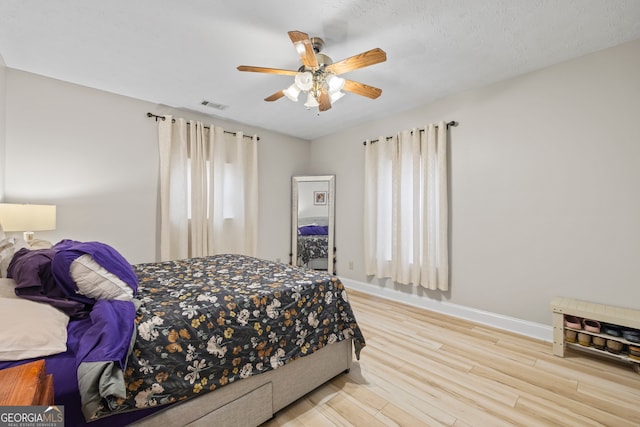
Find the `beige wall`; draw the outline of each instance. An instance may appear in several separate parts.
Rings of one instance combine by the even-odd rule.
[[[259,257],[287,260],[289,251],[290,176],[312,174],[336,174],[336,239],[339,276],[365,283],[374,293],[395,287],[367,278],[363,272],[362,238],[363,140],[441,120],[458,120],[461,125],[451,131],[451,291],[425,294],[412,288],[396,289],[414,300],[444,300],[467,307],[550,325],[549,302],[554,295],[565,295],[640,309],[640,219],[640,199],[637,195],[640,178],[640,129],[637,125],[640,100],[640,40],[484,88],[463,93],[414,110],[362,125],[310,143],[243,125],[215,120],[227,129],[260,134],[260,214]],[[156,248],[157,159],[155,123],[144,115],[149,111],[202,119],[192,113],[181,113],[149,103],[0,67],[0,92],[6,78],[6,194],[7,201],[53,202],[59,205],[59,229],[42,236],[50,239],[69,238],[102,240],[117,246],[132,263],[154,261]]]
[[[156,219],[158,170],[157,129],[155,121],[146,117],[146,113],[167,114],[210,122],[230,130],[259,135],[259,204],[260,214],[258,255],[263,258],[289,260],[290,176],[305,172],[308,166],[309,142],[239,124],[217,120],[190,112],[183,112],[134,99],[7,68],[7,135],[6,200],[13,202],[54,203],[59,207],[57,231],[37,233],[43,238],[54,241],[64,238],[83,240],[98,240],[115,246],[132,263],[148,262],[156,260]]]
[[[368,283],[372,291],[397,290],[418,304],[425,299],[442,300],[468,307],[548,325],[551,321],[549,303],[554,296],[561,295],[640,309],[640,125],[640,41],[635,41],[513,79],[444,99],[424,107],[363,125],[312,142],[313,173],[336,173],[336,237],[338,274],[350,279]],[[447,293],[424,293],[409,287],[394,289],[393,285],[368,278],[364,274],[362,238],[363,140],[441,120],[457,120],[461,125],[451,130],[451,288]]]

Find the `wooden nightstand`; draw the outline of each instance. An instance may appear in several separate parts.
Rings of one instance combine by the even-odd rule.
[[[51,374],[47,375],[46,373],[44,360],[39,360],[22,365],[0,370],[0,406],[49,406],[54,404],[54,395],[53,378]]]

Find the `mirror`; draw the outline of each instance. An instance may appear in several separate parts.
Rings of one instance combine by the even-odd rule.
[[[323,176],[292,176],[292,238],[291,265],[302,266],[317,270],[325,270],[335,275],[334,219],[335,187],[335,175],[325,175]]]

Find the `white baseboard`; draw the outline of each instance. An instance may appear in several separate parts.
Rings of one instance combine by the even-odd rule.
[[[372,284],[345,278],[340,278],[344,285],[349,288],[373,295],[440,313],[519,334],[548,342],[553,342],[553,328],[550,326],[480,310],[447,302],[418,297],[414,295],[376,286]]]

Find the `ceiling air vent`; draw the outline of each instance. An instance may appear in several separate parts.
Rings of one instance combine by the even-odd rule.
[[[209,107],[214,109],[221,110],[221,111],[225,110],[230,107],[229,106],[212,102],[205,100],[204,99],[201,103],[201,105]]]

